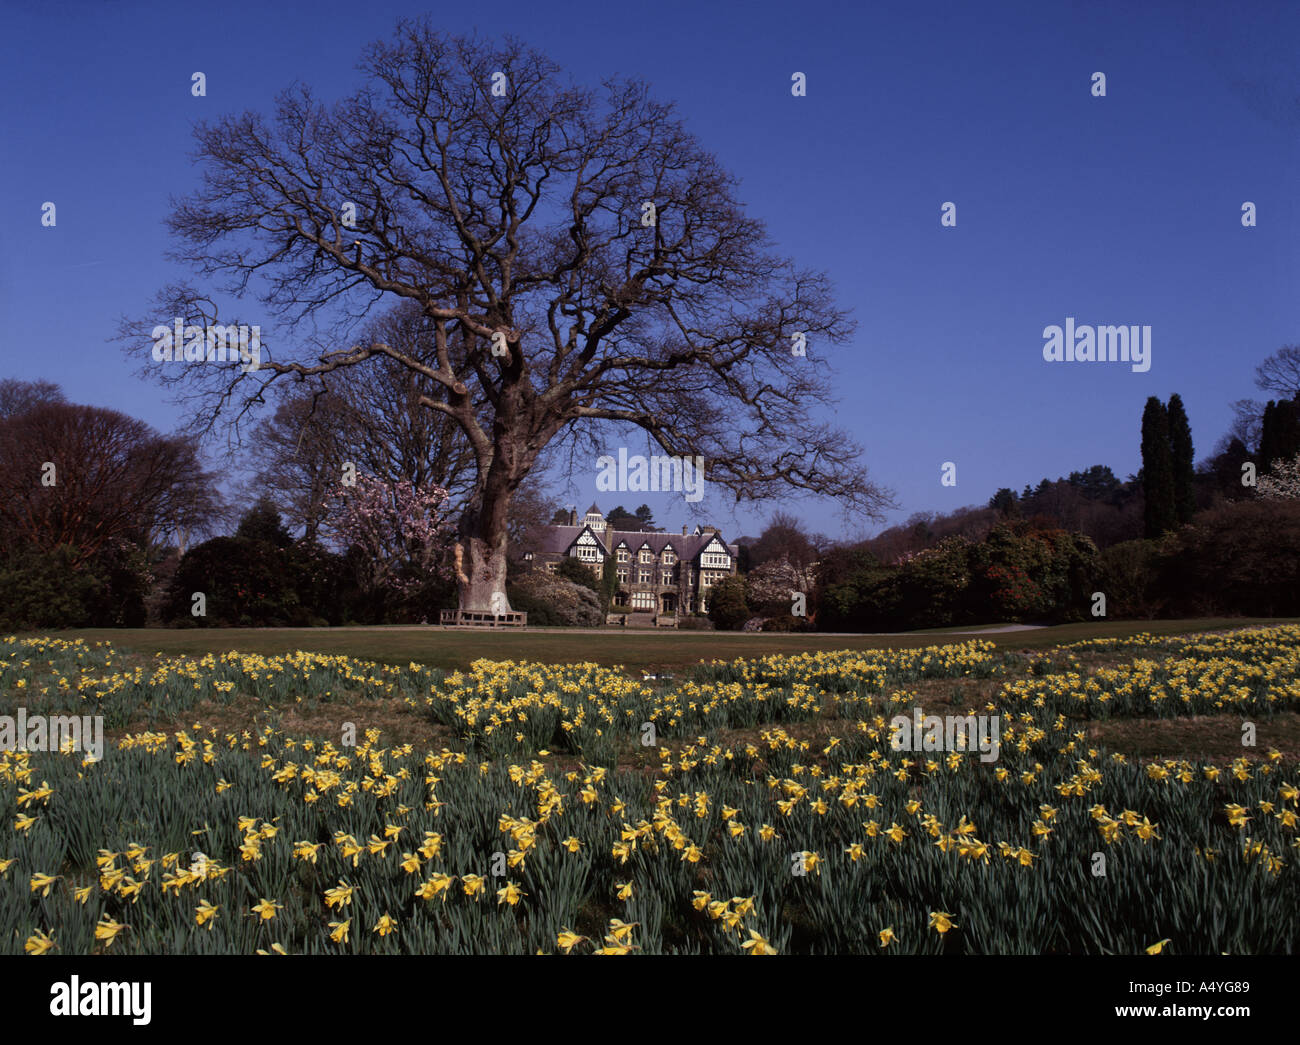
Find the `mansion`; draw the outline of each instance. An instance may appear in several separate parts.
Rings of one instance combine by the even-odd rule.
[[[611,531],[597,506],[593,504],[579,524],[576,512],[570,511],[569,524],[548,527],[540,549],[534,556],[534,568],[540,565],[553,572],[561,558],[574,557],[589,565],[598,577],[602,574],[607,557],[614,555],[619,583],[612,608],[617,614],[636,613],[653,614],[658,622],[671,623],[678,614],[705,613],[709,588],[723,577],[737,572],[738,547],[726,544],[715,526],[697,526],[691,534],[683,526],[681,534],[637,531]]]

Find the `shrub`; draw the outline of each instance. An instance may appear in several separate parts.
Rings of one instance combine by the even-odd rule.
[[[190,617],[198,626],[292,626],[305,624],[310,617],[301,603],[295,584],[288,552],[264,541],[238,537],[218,537],[196,546],[187,552],[178,566],[170,588],[168,606],[170,620]],[[192,617],[193,595],[196,591],[204,593],[206,616]]]
[[[557,577],[588,588],[599,594],[601,585],[600,581],[592,567],[584,563],[576,557],[566,556],[559,561],[555,571],[550,576]]]
[[[73,569],[78,550],[68,545],[59,545],[47,553],[31,548],[20,551],[0,565],[0,626],[7,630],[29,630],[85,626],[89,621],[92,605],[101,600],[107,586],[103,577],[88,569]]]
[[[1156,542],[1141,539],[1118,543],[1103,550],[1099,557],[1099,578],[1096,590],[1105,593],[1107,617],[1151,619],[1159,615],[1162,601],[1157,585],[1158,546]]]
[[[547,623],[554,617],[557,625],[592,627],[603,625],[605,617],[601,609],[599,594],[593,589],[539,569],[526,574],[516,582],[512,590],[524,598],[517,606],[514,595],[507,593],[513,608],[523,610],[523,602],[548,609]],[[533,610],[529,610],[529,624],[534,623]]]
[[[752,615],[746,597],[746,579],[738,575],[731,575],[723,578],[711,588],[708,598],[708,615],[719,630],[738,630]]]
[[[1160,588],[1172,603],[1171,610],[1178,615],[1238,614],[1260,616],[1300,616],[1300,502],[1289,500],[1248,500],[1223,504],[1196,516],[1194,521],[1161,546],[1158,570]]]

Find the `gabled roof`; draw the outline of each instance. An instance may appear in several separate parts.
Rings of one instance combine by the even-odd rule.
[[[738,545],[726,545],[718,533],[700,535],[635,531],[617,531],[609,530],[599,533],[586,526],[557,526],[544,527],[540,553],[562,555],[567,554],[584,532],[588,533],[609,552],[615,550],[621,544],[625,544],[631,552],[638,552],[643,547],[648,547],[658,557],[666,547],[671,547],[679,558],[688,561],[694,560],[716,539],[734,559],[739,553]]]

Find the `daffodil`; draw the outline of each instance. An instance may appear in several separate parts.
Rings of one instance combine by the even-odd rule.
[[[40,888],[42,896],[48,896],[53,883],[58,880],[60,876],[52,876],[41,873],[36,873],[31,878],[29,884],[30,888],[29,892],[35,893]]]
[[[944,934],[957,925],[952,920],[952,915],[942,912],[931,912],[929,918],[929,927],[934,928],[940,935]]]
[[[260,915],[262,921],[272,920],[276,915],[277,911],[283,909],[283,905],[273,901],[263,898],[259,898],[259,903],[252,906],[252,910]]]
[[[566,929],[559,932],[557,936],[557,945],[567,954],[571,952],[573,947],[587,939],[586,938]]]
[[[201,899],[199,904],[196,908],[196,923],[200,926],[206,926],[209,931],[211,930],[213,921],[217,916],[220,908],[211,904],[205,899]]]
[[[106,949],[110,948],[118,935],[129,926],[118,922],[106,914],[101,917],[95,928],[94,933],[95,939],[105,941]]]
[[[25,942],[24,947],[25,952],[38,955],[46,953],[55,946],[55,941],[52,936],[48,935],[42,930],[37,929]]]

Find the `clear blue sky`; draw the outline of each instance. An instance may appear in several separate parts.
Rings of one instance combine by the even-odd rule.
[[[891,517],[985,502],[995,491],[1105,462],[1122,477],[1138,469],[1140,413],[1147,396],[1182,393],[1200,458],[1229,426],[1231,400],[1254,394],[1253,366],[1283,345],[1300,342],[1299,4],[966,3],[668,2],[651,5],[513,2],[435,7],[393,1],[191,4],[6,0],[0,50],[3,143],[0,189],[8,211],[0,263],[0,376],[57,380],[73,400],[119,409],[170,431],[186,420],[109,340],[121,315],[140,316],[158,288],[188,274],[166,261],[168,203],[199,184],[189,157],[192,120],[250,108],[267,112],[277,91],[298,79],[335,98],[362,82],[354,67],[365,42],[390,35],[397,17],[430,11],[443,29],[517,35],[587,83],[620,74],[646,78],[659,98],[676,101],[692,130],[742,179],[740,197],[788,255],[830,274],[859,325],[855,341],[835,354],[840,423],[865,446],[871,475],[896,491],[902,510]],[[1078,323],[1151,325],[1152,369],[1141,374],[1120,363],[1044,363],[1042,328],[1070,316]],[[731,534],[757,531],[773,507],[706,510]],[[627,507],[647,500],[667,527],[692,519],[679,497],[627,494]],[[843,532],[833,504],[790,504],[814,531]],[[595,497],[594,468],[570,498],[582,509]],[[190,96],[192,71],[208,74],[207,98]],[[57,228],[41,228],[41,204],[57,203]],[[792,72],[807,73],[807,98],[791,97]],[[940,486],[942,462],[957,463],[957,487]],[[1258,227],[1241,227],[1242,202],[1257,204]],[[957,227],[939,226],[944,201],[957,203]],[[1091,96],[1093,72],[1107,74],[1106,98]]]

